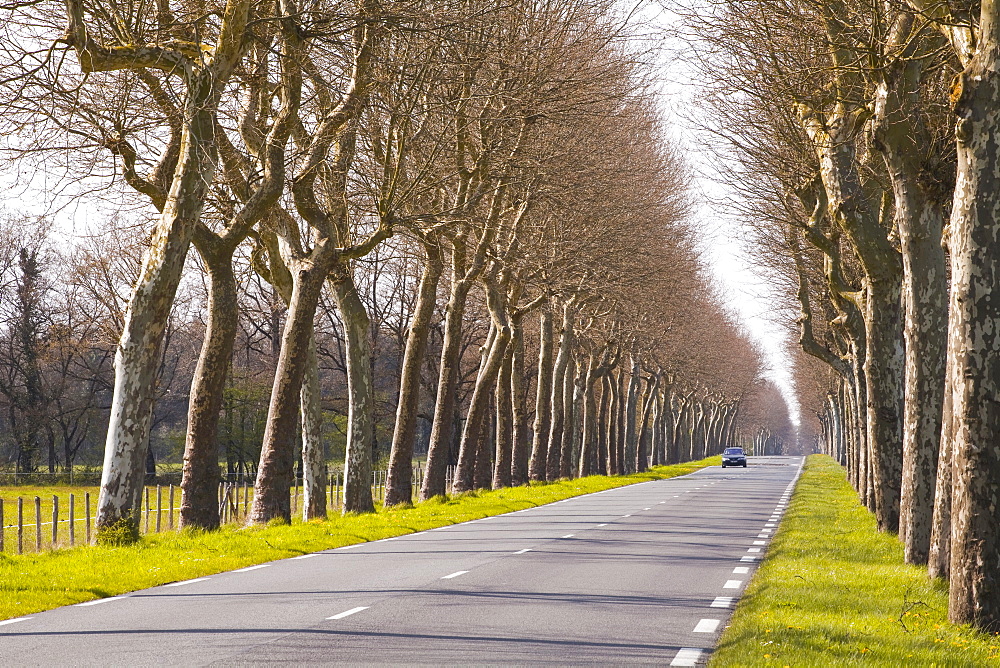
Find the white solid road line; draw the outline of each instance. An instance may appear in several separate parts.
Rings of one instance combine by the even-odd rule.
[[[721,620],[715,619],[701,619],[693,630],[693,633],[711,633],[715,632],[719,625]]]
[[[362,545],[364,545],[364,543],[359,543],[355,544],[344,546],[335,549],[340,550],[346,550],[353,549]]]
[[[266,564],[259,565],[251,566],[231,571],[237,573],[247,572],[265,568],[269,566]]]
[[[309,553],[311,554],[307,554],[294,557],[291,559],[297,560],[310,558],[318,556],[318,553]]]
[[[7,625],[28,620],[32,617],[19,617],[21,618],[16,618],[0,621],[0,626]]]
[[[695,648],[681,648],[669,666],[696,666],[699,660],[703,650]]]
[[[725,608],[727,609],[731,607],[734,600],[734,597],[716,597],[709,607],[714,608]]]
[[[532,549],[530,548],[526,548],[519,550],[512,553],[512,554],[516,555],[523,554],[528,552]]]
[[[120,599],[125,598],[125,596],[116,596],[110,597],[97,599],[77,604],[76,603],[76,607],[84,607],[96,605]]]
[[[749,572],[749,567],[740,566],[736,566],[733,571],[733,574],[748,574]]]
[[[206,577],[202,577],[185,581],[170,583],[163,586],[168,587],[174,587],[187,585],[207,580],[210,578]]]
[[[362,611],[369,608],[371,606],[359,606],[332,616],[327,618],[327,620],[339,620]]]
[[[742,584],[742,580],[728,580],[723,586],[723,588],[730,589],[736,589],[740,588]]]
[[[463,571],[458,571],[448,575],[442,577],[441,579],[451,579],[467,573],[470,571],[466,570],[461,570]]]

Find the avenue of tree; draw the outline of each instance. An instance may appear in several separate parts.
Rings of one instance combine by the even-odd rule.
[[[737,442],[779,452],[782,438],[768,430],[782,398],[762,380],[760,355],[717,305],[699,269],[685,164],[664,136],[643,55],[610,0],[464,0],[456,4],[432,0],[16,1],[4,3],[0,81],[5,155],[23,174],[43,175],[112,215],[81,242],[59,244],[41,221],[10,213],[0,232],[3,320],[0,387],[5,451],[20,471],[71,466],[99,432],[106,439],[97,525],[102,540],[135,540],[152,434],[178,424],[183,434],[182,525],[211,529],[220,525],[216,492],[222,468],[250,473],[256,482],[249,523],[291,518],[289,491],[298,472],[305,486],[304,517],[326,517],[326,470],[334,440],[345,477],[345,512],[373,511],[372,470],[380,457],[388,469],[386,505],[444,495],[448,464],[456,465],[453,492],[594,474],[616,474],[705,456]],[[413,456],[426,453],[423,485],[413,490]]]
[[[950,619],[1000,631],[1000,402],[1000,207],[1000,14],[996,3],[923,1],[869,3],[846,0],[736,0],[691,13],[706,101],[713,112],[703,128],[725,157],[725,179],[742,194],[739,214],[751,222],[761,261],[788,297],[785,306],[803,349],[814,361],[799,364],[812,411],[822,423],[825,449],[843,462],[863,502],[874,512],[881,530],[899,533],[908,563],[928,565],[930,575],[950,580]]]

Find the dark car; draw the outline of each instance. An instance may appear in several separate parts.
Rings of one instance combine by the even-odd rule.
[[[733,447],[724,449],[722,457],[722,467],[724,468],[728,466],[741,466],[745,468],[747,466],[747,462],[745,454],[742,448],[738,447]]]

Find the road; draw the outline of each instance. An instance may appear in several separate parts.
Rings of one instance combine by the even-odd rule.
[[[801,457],[754,457],[746,469],[708,468],[683,477],[639,484],[575,498],[522,511],[405,536],[321,552],[63,608],[0,623],[0,662],[4,665],[190,665],[278,663],[421,664],[620,664],[701,665],[708,657],[777,526],[803,461]]]

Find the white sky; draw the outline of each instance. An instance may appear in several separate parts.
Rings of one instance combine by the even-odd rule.
[[[698,139],[687,118],[697,115],[697,90],[690,65],[683,58],[684,44],[679,38],[667,37],[660,56],[662,107],[671,128],[671,139],[679,145],[695,173],[695,193],[699,203],[694,222],[696,228],[704,233],[703,257],[718,286],[720,297],[739,322],[744,325],[763,352],[767,368],[765,375],[780,391],[787,407],[789,420],[797,431],[801,424],[801,407],[794,383],[792,345],[788,332],[774,321],[772,305],[778,302],[774,286],[754,268],[748,257],[753,250],[746,245],[742,231],[733,217],[717,207],[739,195],[723,186],[712,165],[713,155]],[[680,16],[662,8],[660,1],[652,0],[642,12],[655,32],[671,33],[683,24]]]

